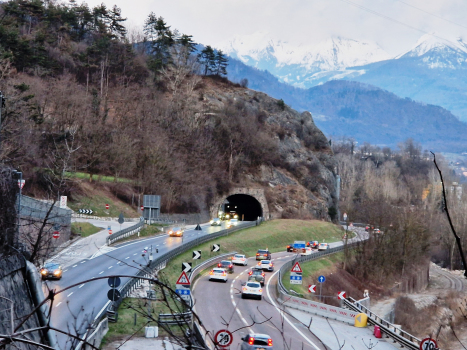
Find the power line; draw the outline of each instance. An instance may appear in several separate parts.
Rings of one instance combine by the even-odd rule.
[[[423,30],[410,25],[390,17],[368,8],[362,5],[360,5],[349,0],[339,0],[341,1],[356,7],[373,14],[377,16],[388,20],[393,22],[404,26],[422,33],[427,34],[442,40],[447,41],[455,45],[456,45],[456,43],[432,33]]]
[[[467,26],[465,26],[463,25],[448,19],[438,15],[434,14],[412,5],[401,0],[396,0],[408,6],[435,17],[445,21],[456,25],[467,29]]]

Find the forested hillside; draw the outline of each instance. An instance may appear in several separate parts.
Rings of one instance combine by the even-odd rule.
[[[26,192],[55,197],[58,193],[67,194],[73,199],[74,189],[70,174],[76,171],[125,178],[141,193],[162,194],[164,212],[197,212],[208,207],[215,196],[226,192],[233,186],[252,184],[263,186],[281,171],[304,197],[288,204],[286,187],[269,188],[268,199],[282,203],[280,210],[290,216],[299,215],[301,206],[307,204],[305,216],[329,219],[328,209],[337,207],[335,195],[335,167],[328,141],[313,123],[310,114],[300,115],[275,99],[231,83],[223,77],[228,63],[222,53],[207,46],[198,56],[195,52],[195,44],[190,35],[180,33],[155,14],[148,14],[144,32],[127,33],[119,8],[107,8],[103,5],[93,8],[73,2],[68,5],[51,2],[17,0],[1,4],[0,41],[0,88],[6,98],[2,119],[0,158],[4,163],[22,170],[27,181]],[[274,171],[264,173],[264,166]]]

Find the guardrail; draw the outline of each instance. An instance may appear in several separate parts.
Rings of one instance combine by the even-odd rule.
[[[391,323],[386,321],[358,302],[350,297],[343,300],[345,306],[352,310],[356,311],[354,312],[365,313],[368,317],[368,323],[379,326],[382,333],[391,338],[396,342],[409,349],[414,350],[420,350],[420,345],[421,339],[418,338],[403,330],[399,328],[395,325]]]
[[[368,322],[371,324],[380,326],[382,333],[391,338],[396,342],[412,350],[419,350],[420,339],[406,332],[378,316],[366,307],[349,297],[348,300],[343,300],[344,305],[349,309],[359,313],[364,312],[368,317]],[[283,274],[292,267],[295,262],[303,262],[317,259],[321,257],[339,252],[344,250],[345,246],[333,247],[327,251],[318,252],[307,256],[301,256],[284,264],[280,269],[278,278],[277,289],[278,296],[284,296],[288,299],[300,299],[295,296],[290,295],[288,290],[284,286],[282,282]],[[352,242],[347,245],[347,248],[351,248],[359,242]],[[334,317],[336,319],[340,318]]]
[[[119,240],[135,234],[138,232],[140,232],[144,225],[144,224],[143,220],[137,223],[137,224],[119,231],[107,237],[106,240],[107,245],[109,245]]]
[[[158,324],[164,324],[175,325],[186,324],[192,321],[192,313],[190,312],[184,312],[186,313],[168,314],[159,314],[158,319]]]

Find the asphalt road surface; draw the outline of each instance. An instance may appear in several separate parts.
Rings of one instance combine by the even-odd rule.
[[[253,258],[248,258],[248,266],[234,266],[234,273],[228,275],[229,279],[227,283],[213,281],[209,281],[207,275],[203,275],[196,281],[193,289],[195,298],[195,310],[203,321],[206,330],[214,334],[221,329],[228,329],[233,333],[234,339],[230,349],[233,350],[240,349],[241,339],[245,334],[252,333],[268,334],[272,339],[275,350],[295,349],[314,350],[322,350],[326,349],[317,337],[308,330],[306,325],[283,313],[276,300],[276,290],[278,271],[283,264],[294,257],[294,253],[281,252],[272,254],[272,260],[275,265],[275,272],[265,272],[266,277],[262,300],[252,299],[241,299],[241,293],[242,283],[246,282],[249,270],[258,262]]]
[[[105,247],[88,258],[78,260],[64,269],[62,279],[58,281],[44,281],[44,286],[57,291],[75,284],[75,286],[57,295],[53,303],[52,310],[51,324],[55,327],[73,334],[84,334],[89,323],[93,321],[98,314],[108,306],[109,302],[106,294],[110,288],[106,279],[89,282],[84,282],[91,278],[115,275],[135,275],[140,265],[146,266],[149,256],[142,257],[143,248],[152,246],[154,258],[183,244],[181,238],[163,235],[155,237],[129,242],[110,247]],[[212,227],[208,224],[202,224],[202,231],[197,231],[193,229],[189,229],[184,232],[183,242],[188,242],[204,235],[208,235],[223,229],[225,227]],[[72,345],[66,335],[57,333],[57,341],[60,349],[71,349]],[[128,278],[122,278],[122,285],[127,282]],[[158,254],[154,253],[156,248],[160,250]],[[239,222],[239,226],[245,223]]]

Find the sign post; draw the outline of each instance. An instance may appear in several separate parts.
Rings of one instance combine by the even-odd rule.
[[[293,284],[302,284],[302,272],[303,272],[298,262],[296,262],[293,266],[290,273],[290,283]]]
[[[321,303],[322,295],[322,285],[325,281],[325,279],[326,281],[325,276],[322,275],[318,277],[318,281],[320,282],[320,294],[319,299],[320,297],[320,301]]]

